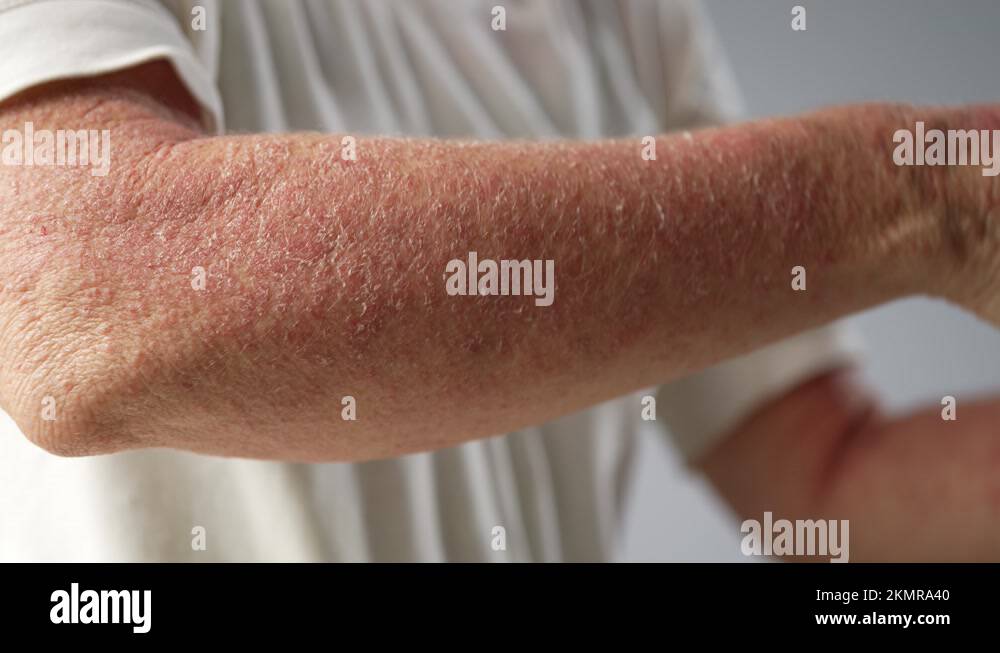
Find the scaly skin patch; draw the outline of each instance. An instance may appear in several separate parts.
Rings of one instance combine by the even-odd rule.
[[[205,138],[140,92],[90,87],[15,105],[0,117],[4,126],[30,118],[41,128],[109,126],[113,140],[112,172],[106,179],[69,169],[2,169],[2,384],[3,402],[29,436],[57,453],[91,453],[140,446],[170,446],[211,453],[304,460],[360,460],[434,448],[535,424],[637,388],[659,383],[812,326],[901,295],[930,290],[926,269],[929,258],[944,270],[958,269],[947,252],[940,221],[948,212],[921,185],[922,173],[897,168],[884,158],[900,108],[868,106],[657,139],[658,160],[643,161],[639,139],[588,143],[483,143],[396,139],[358,139],[358,161],[342,161],[339,136],[309,134]],[[554,259],[557,292],[552,307],[536,307],[531,297],[450,297],[444,291],[445,264],[471,251],[486,259]],[[44,424],[35,409],[43,395],[56,395],[68,419]],[[788,272],[797,264],[810,270],[809,293],[791,294]],[[341,396],[358,398],[359,422],[340,421]],[[195,266],[208,272],[204,291],[189,285]]]

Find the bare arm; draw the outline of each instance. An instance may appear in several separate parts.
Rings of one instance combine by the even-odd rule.
[[[817,378],[758,411],[700,463],[713,482],[741,515],[760,519],[765,510],[774,513],[776,519],[850,520],[850,561],[997,561],[1000,553],[1000,400],[960,404],[956,421],[942,421],[939,407],[892,419],[882,415],[870,394],[845,371]]]
[[[5,105],[0,122],[7,129],[30,120],[39,128],[111,128],[114,160],[107,178],[82,169],[2,167],[2,401],[31,439],[58,453],[83,454],[149,445],[270,458],[358,460],[426,450],[537,423],[639,387],[662,382],[847,313],[909,293],[974,294],[965,284],[995,250],[995,227],[988,219],[989,181],[960,172],[896,167],[891,162],[891,132],[914,121],[904,107],[868,106],[657,139],[657,161],[643,161],[640,141],[489,144],[359,138],[357,162],[341,159],[341,137],[318,135],[204,137],[125,75],[108,82],[57,87]],[[445,293],[445,265],[472,252],[481,258],[554,260],[557,288],[552,306],[537,306],[533,297],[460,297]],[[808,292],[791,293],[790,270],[798,264],[810,271]],[[357,398],[358,421],[341,421],[341,396]],[[59,419],[40,420],[42,399],[55,398]],[[191,270],[200,266],[208,272],[205,290],[192,290]],[[987,112],[962,127],[989,127]],[[921,116],[942,121],[952,114],[940,112]]]

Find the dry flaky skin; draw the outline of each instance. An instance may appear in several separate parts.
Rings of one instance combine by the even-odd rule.
[[[22,99],[0,113],[2,128],[111,128],[113,161],[108,177],[92,177],[87,169],[0,167],[1,400],[26,434],[51,452],[76,455],[153,445],[223,454],[297,460],[360,460],[428,450],[537,423],[633,389],[658,383],[856,310],[909,293],[939,293],[997,318],[996,223],[992,214],[997,186],[976,169],[897,168],[891,163],[892,133],[920,119],[947,121],[952,114],[873,105],[657,139],[657,161],[643,161],[640,140],[588,143],[471,143],[359,138],[357,162],[341,160],[341,136],[312,135],[200,137],[189,121],[136,91],[100,85]],[[532,297],[450,297],[445,293],[444,266],[471,251],[483,259],[554,259],[557,289],[553,306],[536,307]],[[800,264],[808,270],[808,292],[791,292],[791,269]],[[341,421],[341,396],[357,397],[358,421]],[[984,112],[962,128],[993,128],[995,115]],[[197,292],[190,283],[196,265],[207,270],[207,287]],[[40,420],[45,396],[56,400],[57,420]]]

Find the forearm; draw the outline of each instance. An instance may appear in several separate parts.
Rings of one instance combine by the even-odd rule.
[[[771,512],[775,519],[850,520],[850,561],[995,561],[1000,559],[1000,475],[1000,401],[959,402],[956,421],[942,420],[940,406],[893,418],[880,413],[864,388],[842,373],[821,377],[760,409],[699,464],[741,516],[761,520],[764,512]]]
[[[904,121],[892,108],[868,107],[657,139],[657,161],[644,161],[638,141],[546,144],[474,143],[380,139],[358,141],[358,161],[343,161],[340,137],[311,135],[190,138],[139,119],[118,124],[114,135],[136,153],[104,180],[75,176],[80,195],[54,201],[18,188],[21,213],[10,225],[31,261],[65,261],[67,269],[43,281],[67,300],[58,310],[81,331],[73,346],[85,353],[40,375],[31,363],[59,358],[61,343],[13,336],[22,353],[7,378],[32,380],[27,405],[76,391],[85,430],[116,434],[116,446],[164,445],[253,456],[360,459],[433,448],[536,423],[639,387],[658,383],[789,334],[902,294],[939,290],[941,271],[953,269],[954,235],[941,220],[940,198],[891,162],[891,134]],[[554,261],[557,289],[551,306],[537,306],[534,297],[450,296],[445,289],[445,265],[472,252],[480,258]],[[791,269],[799,264],[808,271],[808,291],[791,291]],[[358,400],[358,421],[340,421],[341,396]],[[208,272],[205,289],[192,290],[191,271],[199,266]],[[42,269],[19,268],[19,278],[43,280]],[[104,372],[95,387],[81,388],[93,368]],[[75,171],[35,172],[67,180]],[[18,314],[21,324],[34,320],[30,306]],[[74,224],[81,204],[93,217]],[[43,431],[66,425],[34,423]],[[32,202],[49,202],[43,213]]]
[[[1000,561],[1000,400],[959,403],[957,421],[941,420],[941,406],[932,406],[914,414],[886,421],[868,441],[859,441],[846,452],[838,465],[837,480],[823,506],[824,513],[848,515],[852,520],[852,546],[857,561]]]

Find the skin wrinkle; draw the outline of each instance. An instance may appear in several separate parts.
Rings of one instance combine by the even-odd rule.
[[[883,189],[851,172],[873,152],[863,139],[848,139],[860,121],[873,133],[889,134],[883,108],[851,109],[658,140],[659,162],[641,161],[638,140],[585,143],[484,143],[358,138],[359,161],[341,161],[339,135],[201,137],[181,130],[158,109],[116,95],[93,112],[92,119],[116,112],[116,170],[139,170],[101,182],[71,171],[34,171],[48,180],[51,215],[65,215],[69,185],[87,211],[73,239],[20,232],[15,238],[72,264],[62,269],[28,266],[27,279],[56,279],[35,296],[42,303],[57,295],[68,301],[42,328],[78,329],[73,310],[110,329],[96,340],[116,345],[93,358],[101,384],[80,421],[99,418],[136,443],[251,456],[356,460],[443,445],[532,424],[644,385],[656,383],[888,297],[919,290],[907,241],[890,253],[867,248],[914,204],[903,172],[889,168]],[[529,297],[448,297],[444,291],[444,264],[471,251],[483,258],[556,259],[557,293],[555,305],[539,310]],[[16,348],[49,369],[18,390],[29,407],[50,377],[88,375],[43,341],[19,336]],[[806,297],[789,303],[788,270],[803,263],[829,281]],[[107,299],[73,292],[80,270],[95,270],[92,283],[115,289]],[[365,419],[353,425],[339,422],[340,395],[356,395]],[[871,204],[848,229],[850,206],[841,197],[848,186]],[[122,446],[113,436],[91,436],[66,448],[106,450]],[[199,264],[210,272],[204,292],[190,289],[190,269]],[[863,283],[886,270],[885,257],[901,268],[870,288]],[[515,407],[500,401],[520,388],[536,390]],[[27,197],[14,195],[21,207],[35,207]],[[18,421],[31,434],[26,408]],[[84,351],[95,339],[83,328]]]

